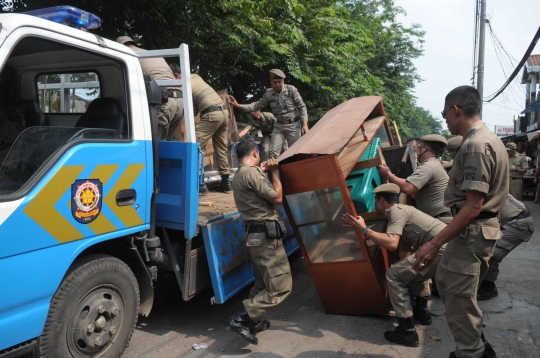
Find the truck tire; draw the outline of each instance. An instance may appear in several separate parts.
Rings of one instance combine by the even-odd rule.
[[[139,303],[139,289],[137,281],[132,271],[122,260],[106,255],[92,255],[75,262],[70,270],[66,275],[52,299],[48,315],[43,332],[40,338],[40,356],[47,358],[87,358],[91,357],[114,358],[121,356],[128,344],[134,330],[138,315]]]

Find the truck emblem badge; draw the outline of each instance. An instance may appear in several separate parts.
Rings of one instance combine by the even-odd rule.
[[[72,185],[72,198],[71,207],[73,216],[76,221],[83,224],[88,224],[95,220],[101,212],[102,204],[102,183],[96,179],[84,179],[80,180],[76,180]]]

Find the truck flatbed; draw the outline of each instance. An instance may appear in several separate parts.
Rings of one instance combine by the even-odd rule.
[[[237,211],[232,193],[223,193],[210,190],[209,195],[201,196],[199,198],[199,211],[198,220],[199,224],[204,224],[210,219],[232,213]]]

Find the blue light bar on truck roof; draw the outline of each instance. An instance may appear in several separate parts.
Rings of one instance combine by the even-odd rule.
[[[58,6],[24,12],[22,13],[25,14],[38,17],[40,18],[78,28],[82,30],[87,30],[99,28],[101,25],[101,19],[97,16],[93,14],[72,6]]]

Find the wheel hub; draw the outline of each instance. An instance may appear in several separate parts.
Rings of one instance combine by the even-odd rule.
[[[116,338],[117,328],[120,327],[124,310],[123,301],[119,293],[112,289],[103,287],[95,290],[87,294],[80,302],[73,314],[70,322],[71,330],[67,330],[72,333],[72,344],[69,345],[71,350],[75,357],[84,357],[90,354],[94,354],[100,351],[105,352],[114,342]]]

